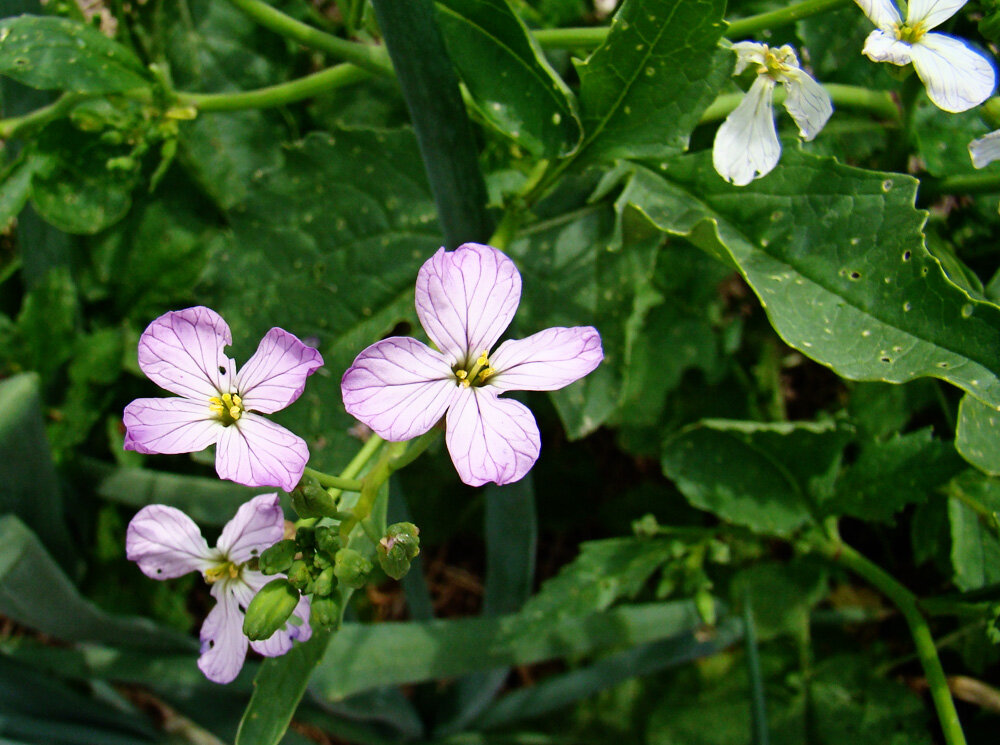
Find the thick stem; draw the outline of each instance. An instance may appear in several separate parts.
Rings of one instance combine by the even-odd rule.
[[[352,491],[359,492],[363,483],[359,480],[334,476],[306,467],[305,474],[315,478],[324,488],[335,488],[344,491]]]
[[[22,116],[0,120],[0,140],[5,140],[13,138],[35,128],[43,126],[49,122],[62,117],[69,113],[78,103],[96,97],[96,95],[67,92],[52,103]]]

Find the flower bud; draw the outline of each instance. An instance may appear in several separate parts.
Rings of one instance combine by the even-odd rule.
[[[277,578],[268,583],[256,594],[246,610],[243,626],[243,632],[252,642],[268,639],[276,631],[284,626],[300,600],[299,592],[285,579]]]
[[[311,580],[311,574],[308,566],[304,560],[299,559],[293,561],[287,574],[287,579],[291,585],[301,592],[305,590],[308,584]]]
[[[339,517],[336,503],[326,490],[322,487],[316,479],[308,475],[304,475],[300,482],[290,494],[292,505],[296,512],[301,518],[324,517]]]
[[[411,561],[420,553],[419,544],[419,530],[414,524],[407,522],[401,522],[390,526],[376,548],[379,564],[388,576],[398,580],[402,578],[409,571]]]
[[[321,551],[333,557],[341,547],[339,536],[339,530],[329,526],[321,526],[316,528],[315,533],[315,539],[316,547]]]
[[[335,569],[331,566],[323,570],[317,578],[314,584],[314,597],[324,597],[330,595],[334,588],[336,583]]]
[[[358,552],[349,548],[344,548],[337,551],[333,569],[338,581],[352,588],[357,589],[363,587],[372,568],[372,563]]]
[[[265,576],[289,571],[297,549],[296,542],[290,539],[285,539],[273,545],[261,553],[259,560],[259,569]]]
[[[310,620],[311,626],[335,627],[339,624],[340,616],[340,608],[333,595],[324,597],[314,597],[311,603],[311,615]]]

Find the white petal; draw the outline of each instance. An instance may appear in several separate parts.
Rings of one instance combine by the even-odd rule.
[[[805,72],[798,69],[787,76],[788,80],[784,84],[788,94],[784,103],[786,109],[796,122],[801,136],[808,141],[813,139],[824,126],[832,114],[833,109],[830,97],[824,88]]]
[[[770,172],[776,165],[780,157],[781,148],[774,125],[772,102],[774,81],[765,76],[758,76],[738,107],[730,114],[717,131],[713,148],[713,164],[716,170],[724,179],[739,186],[746,185],[754,179]]]
[[[911,26],[921,23],[925,31],[934,28],[955,14],[969,0],[908,0],[907,23]]]
[[[594,327],[575,327],[571,328],[555,327],[537,333],[524,339],[504,341],[491,358],[491,364],[497,372],[487,382],[488,386],[500,391],[519,390],[550,391],[559,389],[583,377],[593,371],[603,359],[603,353],[600,336]]]
[[[216,469],[219,477],[248,486],[274,486],[289,492],[297,486],[309,457],[308,448],[304,440],[283,427],[253,413],[244,413],[238,423],[223,428],[216,449]]]
[[[892,29],[901,22],[901,18],[897,9],[891,0],[856,0],[857,3],[869,19],[880,29],[888,31]]]
[[[241,565],[284,538],[284,516],[276,493],[259,495],[240,506],[236,514],[224,527],[217,543],[217,548],[234,564]]]
[[[974,167],[978,168],[982,168],[994,161],[1000,159],[1000,129],[988,134],[969,143],[969,151]]]
[[[962,112],[980,104],[992,95],[996,82],[996,74],[992,63],[982,54],[960,39],[937,33],[928,33],[911,50],[913,65],[918,75],[925,84],[929,98],[940,108],[951,113]]]
[[[234,389],[239,393],[246,408],[261,413],[270,414],[288,406],[301,395],[308,377],[324,363],[319,351],[305,344],[292,334],[277,327],[269,330],[260,343],[256,352],[239,371],[234,382]]]
[[[126,538],[126,554],[128,559],[136,562],[144,574],[155,579],[166,579],[178,577],[193,571],[204,571],[219,562],[219,553],[209,548],[199,529],[192,519],[176,508],[159,504],[153,504],[142,508],[129,523]]]
[[[875,30],[870,33],[865,42],[863,54],[873,61],[880,62],[888,62],[900,66],[908,64],[912,61],[911,44],[900,41],[891,33],[887,33],[880,30]]]
[[[238,588],[240,582],[223,580],[213,585],[211,593],[218,602],[206,618],[202,626],[200,636],[202,644],[198,665],[207,678],[217,683],[227,683],[236,678],[242,668],[248,645],[248,641],[242,630],[243,617],[234,589]]]
[[[133,400],[123,411],[123,422],[126,428],[124,449],[147,454],[174,454],[200,451],[215,443],[222,433],[223,426],[210,410],[207,400],[203,402],[177,397],[140,399]]]
[[[747,66],[753,64],[764,65],[768,48],[766,44],[749,41],[745,41],[732,44],[732,48],[737,58],[733,75],[738,75],[744,71]]]

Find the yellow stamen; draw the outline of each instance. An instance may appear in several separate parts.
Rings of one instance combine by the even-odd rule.
[[[480,385],[490,376],[495,372],[490,365],[488,357],[488,353],[485,349],[479,357],[471,369],[467,371],[462,369],[456,370],[455,373],[459,386],[467,388],[473,384]]]
[[[210,411],[227,426],[234,423],[240,419],[244,411],[242,401],[239,395],[232,393],[227,393],[219,397],[213,397],[209,399]]]
[[[895,34],[898,40],[912,44],[919,42],[923,38],[926,33],[923,23],[919,23],[915,25],[911,26],[904,23],[896,27]]]
[[[490,366],[488,366],[480,372],[478,376],[477,383],[481,384],[485,382],[488,378],[492,376],[496,373],[495,369]]]
[[[204,575],[205,579],[208,584],[213,584],[227,576],[232,579],[236,579],[239,575],[241,569],[231,562],[227,562],[215,566],[205,570]]]

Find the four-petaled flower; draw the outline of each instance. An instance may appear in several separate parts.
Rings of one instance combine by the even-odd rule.
[[[159,580],[178,577],[193,571],[201,572],[211,587],[210,592],[217,602],[204,621],[200,635],[202,646],[198,665],[207,678],[218,683],[227,683],[233,680],[242,668],[248,645],[260,654],[271,657],[285,654],[292,647],[292,640],[307,641],[311,636],[309,599],[302,597],[284,629],[280,629],[266,640],[249,642],[242,630],[244,611],[257,592],[272,579],[285,575],[266,576],[248,567],[247,562],[284,537],[284,519],[277,494],[262,494],[241,505],[234,518],[223,529],[215,549],[210,549],[197,526],[187,515],[175,508],[157,504],[146,506],[137,513],[128,526],[126,540],[126,554],[149,577]]]
[[[732,45],[737,57],[734,74],[739,74],[751,64],[757,67],[757,76],[739,105],[729,115],[717,131],[713,148],[713,165],[720,176],[740,187],[770,172],[779,162],[781,147],[775,127],[773,108],[773,94],[776,83],[782,84],[788,94],[783,105],[797,124],[801,137],[808,141],[816,136],[833,113],[829,95],[816,81],[801,69],[795,51],[788,44],[774,50],[765,44],[746,41]]]
[[[429,430],[446,413],[446,444],[462,481],[475,487],[490,481],[504,485],[522,478],[536,461],[541,445],[535,418],[523,404],[499,395],[511,390],[558,390],[594,370],[603,358],[600,336],[593,327],[550,328],[521,340],[506,340],[493,353],[489,352],[511,321],[520,301],[521,278],[513,262],[496,248],[469,243],[449,253],[442,248],[421,267],[416,281],[416,311],[422,326],[437,350],[409,337],[390,337],[363,350],[342,378],[342,394],[347,411],[389,441],[408,440]]]
[[[866,38],[863,53],[873,61],[890,63],[901,66],[912,63],[932,102],[943,110],[954,113],[967,110],[985,101],[992,93],[995,86],[996,73],[990,60],[960,39],[945,34],[928,32],[955,14],[968,0],[910,0],[907,7],[907,16],[904,23],[891,0],[855,0],[865,14],[878,27]]]
[[[324,363],[319,352],[280,328],[272,328],[261,341],[256,352],[237,373],[234,362],[222,350],[232,342],[230,328],[214,310],[200,306],[164,314],[149,324],[138,342],[138,366],[153,382],[182,398],[149,398],[133,400],[124,410],[125,448],[143,453],[169,454],[199,451],[215,443],[217,475],[248,486],[276,486],[290,492],[300,480],[309,456],[305,440],[254,412],[271,414],[292,404],[303,391],[307,377]]]

